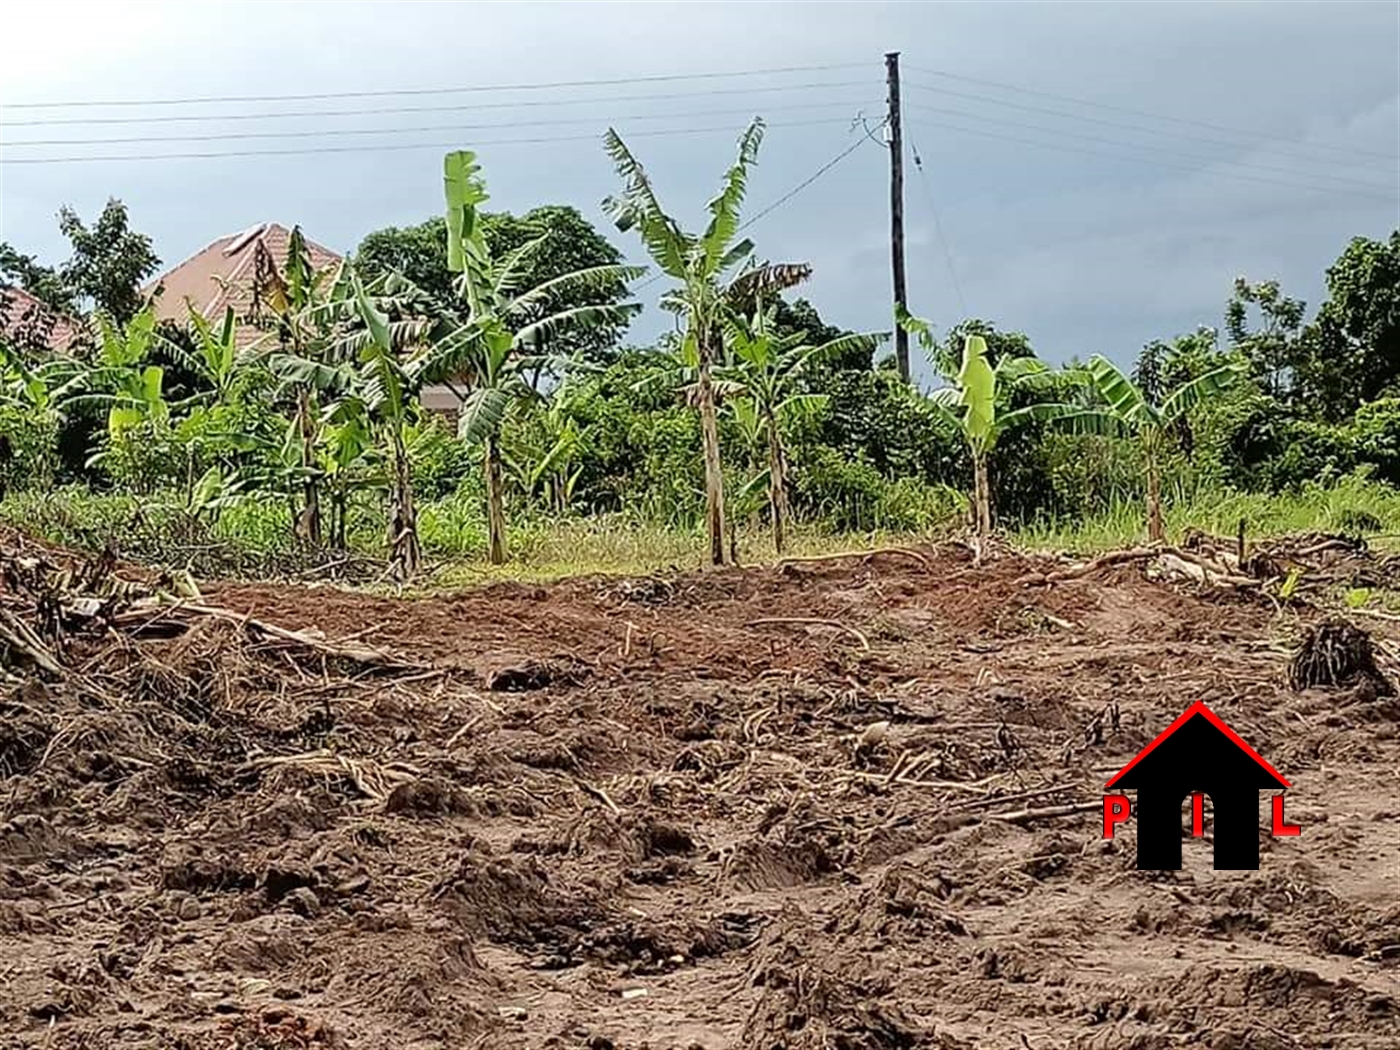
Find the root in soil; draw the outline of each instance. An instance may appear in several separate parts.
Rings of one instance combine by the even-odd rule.
[[[1295,690],[1313,688],[1347,689],[1361,687],[1368,689],[1373,697],[1395,696],[1395,687],[1377,666],[1371,639],[1367,632],[1339,617],[1307,628],[1297,652],[1290,663],[1289,680]]]

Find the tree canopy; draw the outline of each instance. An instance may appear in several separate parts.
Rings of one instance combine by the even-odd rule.
[[[1301,395],[1316,399],[1333,419],[1350,414],[1367,401],[1400,393],[1400,230],[1384,241],[1355,237],[1327,272],[1328,296],[1301,346],[1296,367]]]
[[[58,227],[70,243],[70,258],[58,267],[48,267],[4,242],[0,242],[0,279],[18,286],[64,315],[96,309],[122,325],[137,314],[143,305],[141,286],[158,271],[160,261],[148,236],[131,229],[126,204],[112,197],[91,227],[70,206],[60,209]]]
[[[563,205],[545,205],[518,216],[503,212],[483,212],[480,218],[486,243],[493,256],[502,258],[543,234],[546,239],[532,255],[529,271],[521,277],[521,287],[534,287],[579,270],[622,263],[622,253],[575,208]],[[414,226],[385,228],[368,234],[357,249],[356,262],[369,279],[396,270],[447,309],[457,302],[453,284],[460,277],[448,267],[446,221],[438,216]],[[594,363],[605,363],[614,358],[628,321],[616,319],[592,328],[556,332],[542,337],[539,352],[565,358],[577,356]],[[538,317],[549,316],[577,306],[601,301],[594,292],[583,297],[577,288],[564,287],[537,303]],[[616,279],[603,290],[602,301],[618,305],[628,297],[625,283]]]

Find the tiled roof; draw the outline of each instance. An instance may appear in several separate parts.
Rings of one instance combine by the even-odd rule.
[[[156,303],[156,318],[172,320],[183,325],[188,319],[187,299],[208,321],[218,321],[230,305],[241,323],[247,317],[252,301],[252,286],[259,243],[265,248],[278,269],[285,265],[291,230],[279,224],[264,223],[237,234],[221,237],[143,289],[147,296],[162,288]],[[423,390],[422,401],[429,410],[444,415],[454,414],[461,405],[446,387],[433,386]],[[307,239],[307,247],[313,268],[318,271],[339,265],[343,257]],[[261,333],[254,325],[242,323],[237,326],[237,342],[241,349],[256,341]]]
[[[285,264],[291,231],[287,227],[274,223],[263,223],[236,234],[221,237],[150,284],[144,291],[149,295],[161,287],[162,291],[156,302],[156,317],[184,324],[188,318],[187,300],[206,319],[216,322],[230,305],[241,322],[247,317],[252,303],[252,285],[259,246],[264,247],[279,270]],[[307,239],[306,244],[313,268],[317,270],[338,265],[343,259],[338,254]],[[242,346],[255,340],[259,333],[252,325],[239,324],[238,341]]]
[[[46,339],[49,349],[55,353],[64,353],[81,333],[80,322],[59,313],[31,294],[17,287],[0,289],[0,331],[9,336],[18,334],[21,330],[28,329],[33,332],[41,332],[47,327]]]

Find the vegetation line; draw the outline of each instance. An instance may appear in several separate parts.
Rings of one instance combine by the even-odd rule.
[[[115,549],[185,574],[316,578],[420,589],[502,578],[548,579],[589,572],[644,574],[714,565],[902,552],[915,562],[924,543],[973,532],[977,557],[996,557],[1008,539],[1021,547],[1131,559],[1146,551],[1190,576],[1221,572],[1196,544],[1238,551],[1269,533],[1312,531],[1389,543],[1400,521],[1400,233],[1350,240],[1326,272],[1326,298],[1311,314],[1274,281],[1240,278],[1227,293],[1222,324],[1147,344],[1129,367],[1122,351],[1051,368],[1023,335],[972,317],[944,327],[901,310],[895,321],[916,338],[941,384],[930,396],[902,381],[883,356],[888,333],[844,330],[795,295],[813,272],[804,260],[772,261],[746,233],[860,148],[861,135],[762,210],[745,214],[750,178],[768,129],[752,121],[691,228],[676,219],[630,141],[610,130],[603,140],[619,186],[602,211],[648,255],[649,276],[574,208],[547,204],[520,215],[486,212],[486,181],[471,151],[444,156],[442,212],[420,225],[369,232],[351,259],[338,258],[294,229],[265,224],[215,241],[198,258],[157,278],[161,260],[115,200],[90,224],[68,208],[59,217],[72,257],[58,268],[0,244],[0,519],[70,545]],[[675,328],[645,348],[622,343],[651,283],[664,281],[656,304],[676,317]],[[676,584],[668,577],[616,584],[627,601],[666,601]],[[865,646],[908,629],[898,622],[858,630],[818,618],[807,625],[841,630]],[[1394,615],[1367,586],[1343,594],[1349,606]],[[1321,536],[1295,545],[1304,551],[1339,542]],[[668,644],[629,634],[623,648]],[[1223,581],[1253,586],[1252,571]]]

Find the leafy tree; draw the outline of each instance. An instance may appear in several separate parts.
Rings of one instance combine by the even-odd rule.
[[[968,337],[980,336],[986,345],[989,363],[995,368],[1006,358],[1035,357],[1029,338],[1023,333],[1012,331],[1005,332],[998,330],[993,322],[975,318],[961,321],[954,325],[943,340],[935,340],[929,354],[931,362],[940,376],[954,375],[959,369]]]
[[[868,359],[881,338],[874,335],[839,335],[817,346],[807,342],[805,329],[781,336],[775,331],[777,308],[756,311],[751,319],[731,318],[726,326],[733,363],[716,371],[720,380],[742,394],[733,404],[736,415],[747,421],[753,438],[766,444],[767,458],[766,481],[775,548],[780,555],[785,550],[785,533],[789,510],[787,487],[787,457],[783,440],[783,428],[797,416],[813,412],[826,406],[826,395],[804,392],[801,384],[809,368],[850,353],[863,353]]]
[[[62,280],[77,300],[105,313],[119,325],[124,325],[136,315],[143,305],[141,284],[158,270],[160,263],[149,237],[131,230],[126,205],[114,198],[109,200],[96,222],[89,228],[72,208],[64,207],[59,213],[59,228],[72,244],[71,258],[61,267]]]
[[[572,491],[573,502],[594,511],[624,511],[636,517],[675,528],[691,528],[702,520],[704,500],[703,471],[696,452],[700,446],[697,414],[675,400],[672,385],[655,382],[658,352],[633,348],[625,351],[602,372],[574,371],[565,381],[568,417],[576,422],[582,436]],[[526,458],[537,461],[555,440],[532,434],[523,441]],[[533,429],[523,413],[516,420],[519,430]]]
[[[831,342],[849,333],[825,322],[811,302],[804,298],[799,298],[790,303],[781,296],[773,296],[770,304],[773,314],[772,333],[779,336],[798,334],[807,345],[818,345]],[[845,364],[843,359],[842,368],[855,368],[870,367],[868,358],[863,364],[857,363]],[[861,359],[857,352],[855,359],[858,363]]]
[[[1351,414],[1361,403],[1400,392],[1400,231],[1394,231],[1386,242],[1356,237],[1327,272],[1328,297],[1306,335],[1297,367],[1302,396],[1322,409],[1321,414],[1335,420]]]
[[[482,444],[487,493],[489,556],[494,565],[506,559],[504,497],[499,436],[509,405],[528,391],[522,375],[540,365],[539,356],[528,354],[555,334],[623,323],[635,310],[612,301],[613,290],[639,275],[639,269],[611,263],[574,270],[531,285],[525,282],[538,271],[537,256],[553,235],[545,232],[497,257],[486,240],[478,206],[489,198],[473,152],[457,150],[444,159],[448,267],[461,275],[459,288],[466,308],[466,322],[437,341],[421,372],[431,379],[466,374],[472,383],[459,416],[459,434],[470,442]],[[576,304],[550,313],[546,310],[562,301]]]
[[[866,371],[839,371],[822,378],[820,389],[827,397],[827,407],[813,441],[833,448],[849,459],[865,459],[885,478],[912,476],[931,481],[950,477],[964,467],[961,451],[951,438],[941,416],[920,393],[900,380],[897,371],[885,368]]]
[[[451,308],[457,302],[453,286],[456,276],[447,266],[446,225],[444,218],[434,217],[420,224],[402,227],[389,227],[372,232],[363,238],[355,254],[355,262],[364,278],[372,280],[392,272],[401,275],[433,299],[443,309]]]
[[[725,523],[723,477],[712,368],[723,356],[723,324],[734,312],[809,277],[811,268],[803,264],[755,264],[752,240],[738,238],[740,209],[746,192],[749,170],[756,161],[763,135],[763,121],[755,119],[740,137],[736,159],[727,172],[719,193],[706,205],[711,219],[701,234],[688,233],[665,211],[645,170],[613,128],[605,136],[605,147],[625,185],[620,195],[603,200],[603,207],[621,231],[636,229],[655,264],[679,286],[664,294],[660,305],[684,319],[683,355],[696,364],[696,403],[700,421],[705,472],[706,522],[711,564],[722,565],[726,560],[724,546]]]
[[[623,263],[622,254],[575,207],[547,204],[520,215],[483,212],[479,218],[486,246],[494,257],[501,258],[544,235],[545,240],[532,250],[529,270],[520,277],[520,287],[533,287],[577,271]],[[368,279],[391,271],[399,273],[427,294],[444,310],[455,309],[459,301],[454,285],[459,276],[448,266],[446,222],[441,218],[434,218],[415,226],[379,230],[363,238],[356,256],[357,264]],[[548,359],[578,358],[592,363],[606,364],[614,358],[616,345],[629,323],[625,315],[614,319],[551,333],[547,339],[542,329],[533,348],[541,363]],[[621,279],[601,284],[581,298],[579,289],[562,287],[535,305],[535,318],[553,315],[580,305],[600,303],[622,304],[629,292]]]
[[[37,298],[59,314],[72,314],[76,309],[73,291],[58,271],[53,268],[40,264],[34,257],[21,253],[6,242],[0,242],[0,289],[7,285],[15,285]]]
[[[1226,308],[1226,327],[1234,347],[1248,359],[1255,378],[1265,393],[1276,398],[1284,398],[1292,394],[1299,357],[1305,305],[1303,301],[1283,295],[1276,279],[1252,284],[1243,276],[1235,280],[1234,293]],[[1259,326],[1251,331],[1249,321],[1250,307],[1257,307]]]
[[[1161,458],[1169,429],[1195,407],[1216,398],[1236,380],[1241,369],[1233,363],[1222,366],[1195,377],[1172,389],[1154,403],[1110,361],[1096,354],[1090,361],[1087,371],[1107,407],[1107,413],[1084,412],[1081,417],[1088,426],[1116,425],[1136,436],[1141,443],[1147,479],[1147,514],[1150,540],[1158,543],[1164,539],[1161,502]]]

